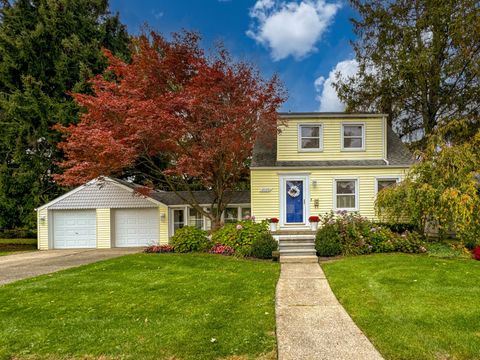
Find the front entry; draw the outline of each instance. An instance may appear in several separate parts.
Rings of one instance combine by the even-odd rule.
[[[296,225],[294,224],[302,225],[306,223],[306,204],[307,182],[305,177],[284,177],[282,183],[282,223],[286,225]]]

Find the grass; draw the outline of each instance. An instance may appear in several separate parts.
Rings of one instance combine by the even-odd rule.
[[[472,254],[465,248],[461,242],[453,240],[442,240],[440,241],[435,241],[427,243],[428,255],[430,256],[444,258],[454,258],[461,259],[459,258],[467,259],[472,257]]]
[[[37,250],[37,239],[6,239],[0,238],[0,256],[9,255],[13,253],[27,251],[32,251]]]
[[[378,254],[369,256],[349,257],[322,265],[333,291],[355,321],[386,359],[478,359],[480,352],[480,276],[480,261],[443,259],[421,255],[391,254]]]
[[[279,274],[279,265],[271,262],[246,260],[207,254],[135,254],[14,283],[0,288],[0,359],[23,358],[73,359],[77,358],[128,359],[213,359],[237,356],[241,359],[254,359],[269,353],[272,357],[276,348],[274,305],[275,287]]]

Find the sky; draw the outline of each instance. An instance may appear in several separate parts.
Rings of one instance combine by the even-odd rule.
[[[356,15],[345,0],[299,0],[293,1],[263,0],[110,0],[111,11],[119,13],[122,22],[127,25],[128,31],[132,34],[139,34],[144,24],[166,35],[186,29],[200,32],[203,36],[202,45],[206,49],[213,48],[216,42],[221,41],[236,60],[245,60],[251,62],[258,67],[264,77],[269,77],[276,73],[280,76],[288,92],[288,99],[280,110],[296,112],[329,111],[344,111],[344,105],[340,102],[332,85],[335,75],[338,71],[344,76],[350,76],[355,74],[357,67],[350,41],[355,39],[349,19]]]

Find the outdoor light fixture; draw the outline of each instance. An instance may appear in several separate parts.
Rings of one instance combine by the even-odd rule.
[[[160,215],[160,219],[162,222],[165,221],[166,217],[167,216],[163,213],[161,214]]]
[[[315,187],[317,186],[317,180],[312,180],[312,186]]]
[[[40,221],[43,225],[46,221],[46,216],[45,215],[41,215],[40,217]]]

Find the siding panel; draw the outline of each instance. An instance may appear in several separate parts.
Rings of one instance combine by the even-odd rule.
[[[385,123],[384,118],[378,118],[344,119],[327,118],[305,119],[289,119],[286,127],[281,127],[282,131],[278,136],[277,145],[277,161],[326,160],[354,160],[381,159],[385,158],[385,152],[384,148],[385,142]],[[322,124],[323,128],[323,151],[319,152],[298,152],[298,124]],[[342,123],[357,123],[365,123],[365,151],[341,151],[341,135]]]
[[[96,209],[96,213],[97,219],[96,223],[97,231],[97,248],[111,248],[111,211],[108,207],[107,209]]]
[[[43,209],[37,212],[37,246],[39,250],[47,250],[49,247],[49,214],[47,209]]]
[[[403,168],[386,168],[376,169],[322,169],[307,171],[310,175],[310,192],[309,207],[311,215],[324,214],[332,210],[334,206],[334,200],[333,196],[334,192],[333,186],[335,178],[357,178],[359,183],[359,214],[375,220],[375,215],[374,204],[376,192],[376,177],[397,177],[404,178],[407,169]],[[251,169],[251,190],[252,212],[255,217],[259,220],[280,216],[279,181],[279,172],[283,175],[288,174],[295,174],[300,173],[297,171],[283,170],[271,170]],[[268,192],[262,192],[261,189],[272,189]],[[318,200],[318,207],[315,207],[315,200]],[[316,186],[312,186],[314,181],[317,182]]]
[[[164,206],[160,206],[159,209],[160,218],[159,216],[160,225],[159,232],[160,233],[159,242],[162,246],[169,243],[169,231],[168,220],[169,222],[168,215],[168,207]]]

